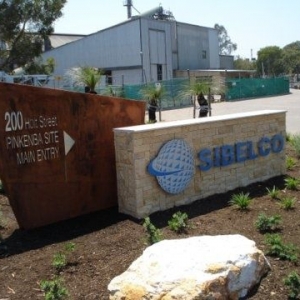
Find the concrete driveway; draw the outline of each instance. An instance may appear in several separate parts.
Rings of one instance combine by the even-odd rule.
[[[261,110],[283,110],[287,111],[286,125],[286,129],[287,133],[292,134],[300,134],[300,90],[290,89],[290,94],[281,96],[267,97],[248,100],[242,100],[231,102],[216,102],[211,104],[212,110],[212,116],[216,116],[235,113],[252,111]],[[187,119],[193,118],[193,108],[189,107],[189,108],[178,109],[165,111],[162,111],[162,121],[171,121]],[[198,110],[196,114],[198,117]],[[158,118],[158,111],[157,113],[157,120]]]

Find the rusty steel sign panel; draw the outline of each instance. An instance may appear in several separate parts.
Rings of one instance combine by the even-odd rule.
[[[127,126],[144,124],[145,103],[118,98],[89,94],[78,93],[28,86],[4,83],[0,83],[0,160],[0,177],[20,227],[25,229],[37,227],[117,205],[117,187],[113,128]]]

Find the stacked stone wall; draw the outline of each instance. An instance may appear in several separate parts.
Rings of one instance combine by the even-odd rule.
[[[285,173],[285,144],[278,152],[278,144],[276,152],[268,151],[273,137],[281,137],[284,144],[286,133],[286,112],[269,110],[204,118],[170,122],[166,122],[114,129],[118,194],[119,211],[141,219],[154,212],[193,202],[207,197],[214,194],[222,193],[257,182],[264,181],[268,179]],[[149,173],[147,169],[149,164],[158,154],[163,145],[168,142],[177,139],[184,140],[192,149],[194,157],[194,173],[193,177],[185,189],[180,194],[171,194],[164,191],[158,183],[157,178]],[[252,146],[253,157],[244,160],[242,156],[239,162],[236,156],[234,163],[212,167],[205,171],[198,166],[205,163],[199,159],[199,153],[204,149],[212,149],[219,148],[225,145],[236,149],[238,143],[246,144],[248,141]],[[264,149],[260,151],[258,145],[263,145]]]

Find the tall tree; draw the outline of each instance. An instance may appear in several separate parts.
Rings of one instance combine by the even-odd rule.
[[[234,69],[241,70],[255,70],[256,68],[256,61],[250,61],[249,59],[245,59],[241,58],[238,56],[234,61]]]
[[[257,70],[258,74],[262,75],[273,76],[277,76],[283,73],[284,73],[283,54],[282,50],[280,47],[276,46],[268,46],[264,48],[263,48],[258,51],[257,63]]]
[[[23,66],[31,61],[42,53],[44,41],[47,36],[53,32],[53,22],[62,16],[62,10],[67,0],[0,0],[0,41],[6,42],[6,49],[0,49],[0,69],[7,71],[11,71],[16,66]]]
[[[290,74],[299,74],[300,72],[300,41],[296,41],[285,46],[282,50],[283,61],[285,70],[285,73]]]
[[[218,32],[219,49],[219,53],[225,55],[229,55],[234,51],[237,49],[237,44],[232,42],[229,36],[227,31],[223,25],[215,24],[214,27]]]

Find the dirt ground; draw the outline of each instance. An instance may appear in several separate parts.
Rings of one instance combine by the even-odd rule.
[[[2,216],[2,224],[0,231],[2,238],[0,242],[0,300],[44,299],[43,293],[40,288],[40,280],[52,280],[56,275],[63,279],[63,283],[69,293],[68,299],[82,300],[101,299],[108,299],[107,286],[112,279],[127,269],[132,262],[141,255],[146,246],[146,234],[142,225],[142,221],[135,220],[117,212],[117,208],[95,213],[34,230],[26,231],[19,229],[12,212],[7,198],[2,194],[0,201]],[[260,233],[254,224],[259,214],[264,213],[269,216],[279,214],[282,220],[278,233],[282,236],[284,244],[291,243],[300,248],[300,190],[292,191],[285,189],[284,176],[274,178],[263,183],[257,183],[243,189],[239,189],[223,194],[219,194],[183,207],[178,207],[167,211],[156,213],[150,216],[153,224],[160,228],[164,239],[176,239],[190,236],[205,235],[241,234],[255,241],[259,249],[267,253],[267,247],[264,234]],[[271,265],[271,270],[247,299],[258,300],[280,300],[288,298],[288,290],[282,280],[294,270],[300,275],[299,264],[282,260],[266,255]],[[167,223],[173,213],[178,211],[187,212],[190,226],[186,233],[178,235],[169,229]],[[281,196],[286,195],[295,197],[297,201],[293,210],[285,210],[279,205],[278,200],[274,200],[267,194],[266,187],[270,188],[274,186],[279,187]],[[68,265],[59,273],[52,265],[54,255],[65,249],[65,245],[71,242],[75,244],[75,249],[67,258]],[[232,195],[241,191],[250,193],[251,201],[249,210],[243,211],[227,204]],[[297,163],[293,169],[287,171],[287,175],[300,179],[300,160],[295,158]],[[286,156],[295,157],[295,153],[288,148]]]

